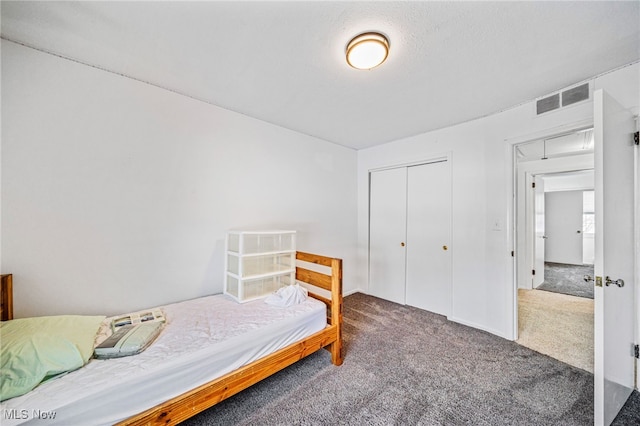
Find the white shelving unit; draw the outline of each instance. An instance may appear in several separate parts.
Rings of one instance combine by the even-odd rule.
[[[228,231],[226,239],[224,292],[242,303],[264,297],[284,286],[295,283],[295,267],[296,231],[275,231]]]

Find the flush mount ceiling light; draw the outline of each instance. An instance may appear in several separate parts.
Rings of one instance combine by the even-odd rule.
[[[346,59],[349,65],[357,69],[363,69],[365,70],[374,68],[383,63],[387,58],[389,50],[389,43],[387,38],[382,34],[374,32],[369,32],[358,35],[349,42],[346,49]]]

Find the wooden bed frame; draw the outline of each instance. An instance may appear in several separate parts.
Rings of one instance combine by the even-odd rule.
[[[13,319],[13,299],[12,278],[12,274],[4,274],[0,276],[0,321],[5,321]]]
[[[343,360],[342,331],[342,260],[303,252],[296,252],[296,259],[330,268],[330,275],[296,266],[296,279],[300,281],[330,292],[330,297],[325,297],[310,291],[309,295],[327,304],[327,327],[323,330],[239,369],[167,401],[117,424],[122,425],[170,425],[177,424],[192,416],[245,389],[294,363],[299,360],[323,348],[330,350],[332,363],[340,366]],[[2,303],[2,315],[9,314],[7,319],[13,319],[12,308],[11,275],[3,275],[0,296]]]

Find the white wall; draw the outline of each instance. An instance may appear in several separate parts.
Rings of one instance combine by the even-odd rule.
[[[2,41],[2,260],[2,272],[14,272],[16,316],[68,313],[116,313],[222,291],[223,237],[228,228],[247,227],[291,228],[299,231],[299,248],[341,257],[345,260],[344,291],[367,290],[368,176],[369,169],[419,161],[452,154],[453,219],[452,258],[453,302],[451,319],[509,338],[513,338],[513,251],[512,143],[535,139],[593,120],[591,101],[536,117],[533,101],[491,116],[357,152],[141,83]],[[594,79],[595,89],[603,88],[637,114],[639,109],[640,66],[635,64]]]
[[[298,230],[298,249],[344,258],[344,291],[355,290],[356,198],[356,151],[234,113],[169,91],[10,43],[2,40],[2,272],[14,274],[15,313],[17,317],[64,313],[115,314],[222,291],[224,235],[227,228],[273,228]]]
[[[545,180],[544,184],[545,192],[563,191],[582,190],[594,190],[595,174],[593,169],[589,170],[585,170],[574,172],[558,173],[541,176]]]
[[[594,206],[593,193],[595,174],[593,169],[574,172],[551,174],[543,176],[545,192],[566,191],[582,190],[583,198],[585,194],[590,194],[590,207],[587,211],[593,212]],[[579,263],[593,265],[595,261],[595,233],[582,231],[582,257]],[[587,207],[583,206],[583,210]],[[545,242],[549,242],[548,238]]]
[[[358,257],[359,277],[366,292],[367,278],[368,210],[368,173],[370,169],[418,161],[451,153],[453,200],[452,231],[453,304],[450,319],[476,327],[510,339],[514,336],[514,263],[510,253],[513,248],[513,190],[512,143],[539,139],[593,121],[593,104],[589,101],[536,117],[534,101],[484,118],[363,150],[358,152]],[[594,79],[594,89],[603,88],[637,115],[639,109],[640,67],[638,63]]]

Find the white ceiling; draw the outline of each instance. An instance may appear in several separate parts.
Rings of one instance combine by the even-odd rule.
[[[2,1],[2,37],[117,73],[129,76],[256,118],[349,147],[359,149],[463,122],[509,108],[640,59],[640,2],[324,2],[320,1],[250,2],[25,2]],[[386,63],[368,72],[351,69],[344,60],[344,47],[354,35],[375,29],[388,35],[392,49]]]

